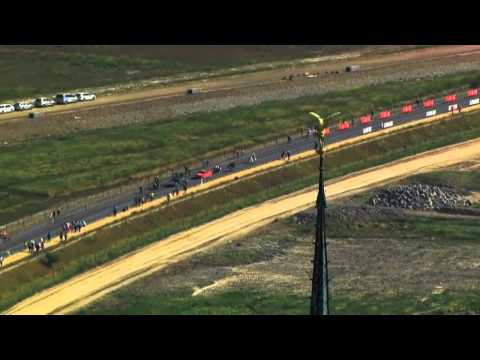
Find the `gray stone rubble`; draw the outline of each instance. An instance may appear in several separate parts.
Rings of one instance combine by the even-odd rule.
[[[435,210],[459,208],[472,206],[471,202],[461,195],[449,189],[433,185],[414,184],[410,185],[399,185],[382,190],[375,195],[370,200],[370,204],[374,206],[408,209],[423,210]]]

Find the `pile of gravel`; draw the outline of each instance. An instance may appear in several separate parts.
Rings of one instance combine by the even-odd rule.
[[[449,189],[443,188],[439,186],[420,184],[414,184],[410,185],[401,185],[388,188],[381,191],[371,198],[370,202],[373,206],[377,206],[393,208],[414,209],[436,210],[447,209],[451,209],[471,206],[471,202],[461,195]]]

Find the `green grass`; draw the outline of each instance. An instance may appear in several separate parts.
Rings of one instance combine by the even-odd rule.
[[[447,245],[457,242],[480,243],[480,230],[478,219],[458,219],[429,217],[407,216],[403,216],[398,218],[388,217],[381,217],[376,220],[370,221],[355,218],[331,219],[329,229],[329,234],[334,238],[347,237],[354,232],[357,239],[365,238],[391,238],[392,236],[399,239],[416,239],[419,237],[440,240]]]
[[[239,291],[228,291],[214,296],[204,297],[191,297],[191,291],[169,293],[151,294],[140,297],[133,297],[128,293],[124,293],[119,300],[121,307],[110,308],[106,307],[87,311],[83,310],[77,314],[82,315],[159,315],[277,315],[285,314],[294,315],[306,314],[305,309],[308,309],[308,300],[300,296],[279,294],[275,295],[252,289]]]
[[[374,108],[379,109],[395,103],[443,91],[450,87],[463,85],[480,78],[480,72],[447,76],[422,82],[392,83],[286,101],[275,101],[252,107],[240,107],[227,111],[197,114],[166,121],[161,121],[147,125],[135,125],[119,128],[91,130],[68,136],[44,139],[5,148],[0,159],[0,167],[3,171],[0,181],[0,188],[5,195],[0,200],[0,222],[8,222],[30,213],[47,208],[68,198],[78,197],[88,192],[100,191],[113,185],[127,182],[130,176],[185,162],[236,147],[246,147],[259,144],[305,127],[311,122],[306,113],[313,110],[323,113],[336,112],[361,114]]]
[[[308,161],[290,166],[210,192],[147,215],[112,228],[107,228],[72,245],[59,250],[57,260],[49,266],[44,266],[38,261],[34,261],[12,270],[0,276],[0,309],[4,309],[34,293],[129,252],[183,230],[209,221],[242,208],[313,185],[317,180],[317,159]],[[422,151],[468,139],[480,135],[480,129],[474,128],[468,131],[469,123],[476,119],[475,118],[454,121],[455,125],[440,123],[425,128],[407,131],[341,150],[327,153],[327,179],[335,177],[390,161]],[[418,133],[431,141],[418,142]],[[207,202],[210,207],[204,209]]]
[[[1,45],[0,50],[0,102],[20,98],[26,98],[80,88],[88,88],[115,84],[183,73],[209,71],[254,64],[261,62],[284,61],[311,56],[317,53],[335,53],[349,50],[349,46],[298,46],[292,49],[287,47],[247,46],[145,46],[137,45],[71,46],[17,45],[11,46]]]
[[[480,314],[480,290],[464,290],[462,291],[447,291],[442,294],[426,294],[422,297],[415,293],[404,293],[394,296],[385,297],[379,294],[370,294],[355,298],[346,294],[340,294],[332,298],[332,306],[334,314],[343,315],[352,314],[375,315],[410,315],[414,314],[433,315],[462,314]]]
[[[141,296],[125,291],[115,293],[115,307],[102,305],[92,306],[78,311],[75,315],[309,315],[310,300],[306,297],[292,294],[277,294],[259,290],[249,289],[238,291],[223,291],[219,293],[207,296],[192,297],[190,289],[184,291],[147,294]],[[405,293],[394,296],[384,296],[380,294],[369,294],[354,298],[344,293],[331,297],[331,313],[335,315],[403,315],[421,314],[428,315],[480,313],[480,290],[466,290],[464,291],[448,291],[443,294],[432,295],[427,293],[423,300],[417,294]]]
[[[449,171],[438,171],[425,174],[421,174],[408,179],[408,183],[421,183],[433,185],[440,185],[452,187],[458,190],[471,192],[472,191],[476,192],[480,191],[480,172],[476,171],[462,171],[462,172],[451,170]]]

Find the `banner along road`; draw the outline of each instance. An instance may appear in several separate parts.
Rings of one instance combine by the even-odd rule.
[[[66,314],[86,305],[112,291],[131,282],[161,269],[207,248],[218,245],[227,240],[244,234],[267,224],[279,217],[287,216],[313,206],[318,192],[314,187],[309,189],[272,200],[233,213],[204,225],[176,234],[105,265],[94,269],[26,299],[5,312],[5,314]],[[327,198],[331,200],[372,188],[414,174],[463,162],[480,156],[480,139],[470,141],[434,150],[359,172],[327,182],[326,191]]]

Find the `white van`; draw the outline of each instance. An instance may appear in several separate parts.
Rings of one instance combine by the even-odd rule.
[[[33,108],[34,106],[32,102],[19,102],[14,104],[14,107],[16,111],[20,111],[29,110]]]
[[[59,104],[68,104],[78,102],[79,100],[77,96],[72,94],[58,94],[55,99],[56,103]]]
[[[7,113],[14,112],[15,110],[14,106],[10,104],[0,104],[0,113]]]
[[[53,106],[55,105],[55,101],[51,99],[43,98],[39,98],[35,100],[34,105],[36,107],[41,107],[39,108]]]
[[[92,93],[77,93],[76,95],[79,101],[91,101],[96,100],[96,95]]]

